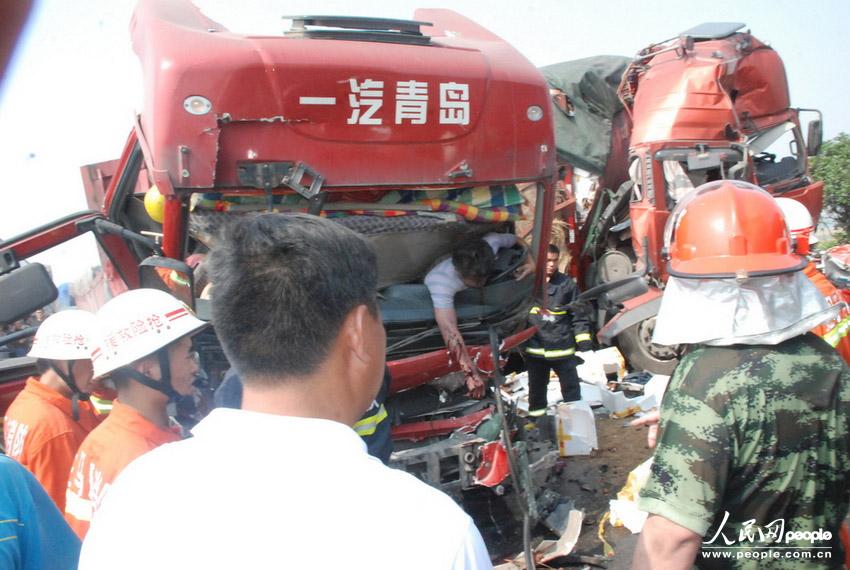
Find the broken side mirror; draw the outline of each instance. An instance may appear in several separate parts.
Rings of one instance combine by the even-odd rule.
[[[817,119],[812,121],[808,124],[808,128],[806,144],[807,153],[809,157],[815,156],[819,153],[823,139],[822,120]]]
[[[147,258],[140,263],[139,270],[141,287],[161,290],[170,293],[195,311],[194,276],[192,268],[184,262],[166,257],[154,256]]]
[[[30,263],[12,270],[0,277],[0,321],[0,325],[8,324],[27,316],[53,302],[58,296],[58,292],[45,266],[39,263]]]

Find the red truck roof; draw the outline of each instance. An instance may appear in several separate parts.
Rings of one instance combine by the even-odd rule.
[[[131,25],[134,47],[141,60],[145,83],[145,101],[139,124],[147,161],[157,185],[168,193],[169,187],[190,189],[239,187],[237,162],[301,161],[323,177],[325,188],[376,186],[470,185],[540,179],[554,173],[554,146],[547,84],[533,65],[504,41],[464,17],[447,10],[420,10],[414,15],[419,22],[320,17],[297,19],[294,31],[274,38],[235,34],[205,16],[188,1],[141,0]]]
[[[688,141],[730,141],[728,129],[744,134],[787,120],[790,101],[784,65],[778,53],[747,32],[737,32],[745,25],[736,23],[703,24],[685,32],[676,39],[644,49],[625,74],[620,90],[623,102],[634,117],[631,145],[669,140]]]

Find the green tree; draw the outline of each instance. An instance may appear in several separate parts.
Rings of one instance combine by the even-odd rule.
[[[846,133],[841,133],[823,145],[819,154],[812,158],[812,171],[814,178],[824,182],[824,205],[831,215],[836,225],[836,229],[840,231],[844,239],[850,238],[850,136]]]

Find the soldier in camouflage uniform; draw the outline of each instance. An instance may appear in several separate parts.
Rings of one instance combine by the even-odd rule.
[[[839,354],[813,333],[791,338],[775,346],[700,347],[685,355],[671,380],[662,408],[662,433],[654,459],[651,479],[642,491],[639,507],[694,531],[712,544],[706,544],[697,560],[700,567],[732,567],[731,560],[706,557],[720,555],[719,549],[741,555],[743,549],[761,551],[768,541],[759,539],[758,525],[765,535],[774,530],[778,534],[780,523],[764,528],[774,521],[784,521],[784,536],[778,538],[781,547],[830,547],[834,563],[842,560],[837,530],[847,511],[850,464],[848,425],[850,418],[850,376]],[[830,530],[831,540],[786,540],[788,532]],[[750,533],[757,539],[739,541],[740,532],[752,518],[756,521]],[[756,562],[750,559],[748,565],[755,568]]]
[[[649,480],[639,496],[638,508],[650,512],[635,555],[635,568],[826,568],[841,567],[844,557],[837,530],[847,513],[850,490],[850,369],[825,341],[806,331],[833,314],[800,271],[805,263],[791,254],[781,213],[768,193],[745,183],[724,181],[697,188],[671,215],[666,238],[671,247],[670,278],[656,326],[656,342],[679,338],[692,345],[673,374],[661,407],[661,432]],[[700,302],[709,308],[697,311],[735,320],[731,323],[695,323],[691,315],[682,315],[681,306],[697,307]],[[728,293],[736,287],[745,292],[737,297]],[[789,297],[798,300],[796,308],[787,302]]]

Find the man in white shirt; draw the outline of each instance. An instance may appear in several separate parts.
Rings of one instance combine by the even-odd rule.
[[[365,445],[351,427],[371,404],[380,387],[385,357],[385,334],[376,302],[377,269],[374,251],[355,233],[322,218],[301,215],[262,214],[234,223],[210,257],[211,276],[216,285],[212,301],[213,321],[226,354],[244,381],[242,410],[216,409],[194,428],[192,439],[160,447],[130,464],[116,480],[85,540],[80,565],[81,570],[116,568],[304,568],[336,566],[375,569],[491,569],[489,557],[475,524],[451,499],[408,474],[388,468],[367,454]]]
[[[514,234],[490,233],[482,237],[472,238],[461,243],[454,249],[451,256],[438,263],[429,271],[424,280],[430,294],[434,308],[435,319],[451,357],[458,361],[466,377],[466,385],[470,395],[475,398],[484,397],[485,385],[469,356],[462,336],[458,328],[454,297],[458,292],[468,288],[483,288],[495,263],[495,255],[500,249],[514,246],[521,241]],[[517,270],[515,277],[518,281],[534,271],[533,259],[528,256],[524,265]]]

